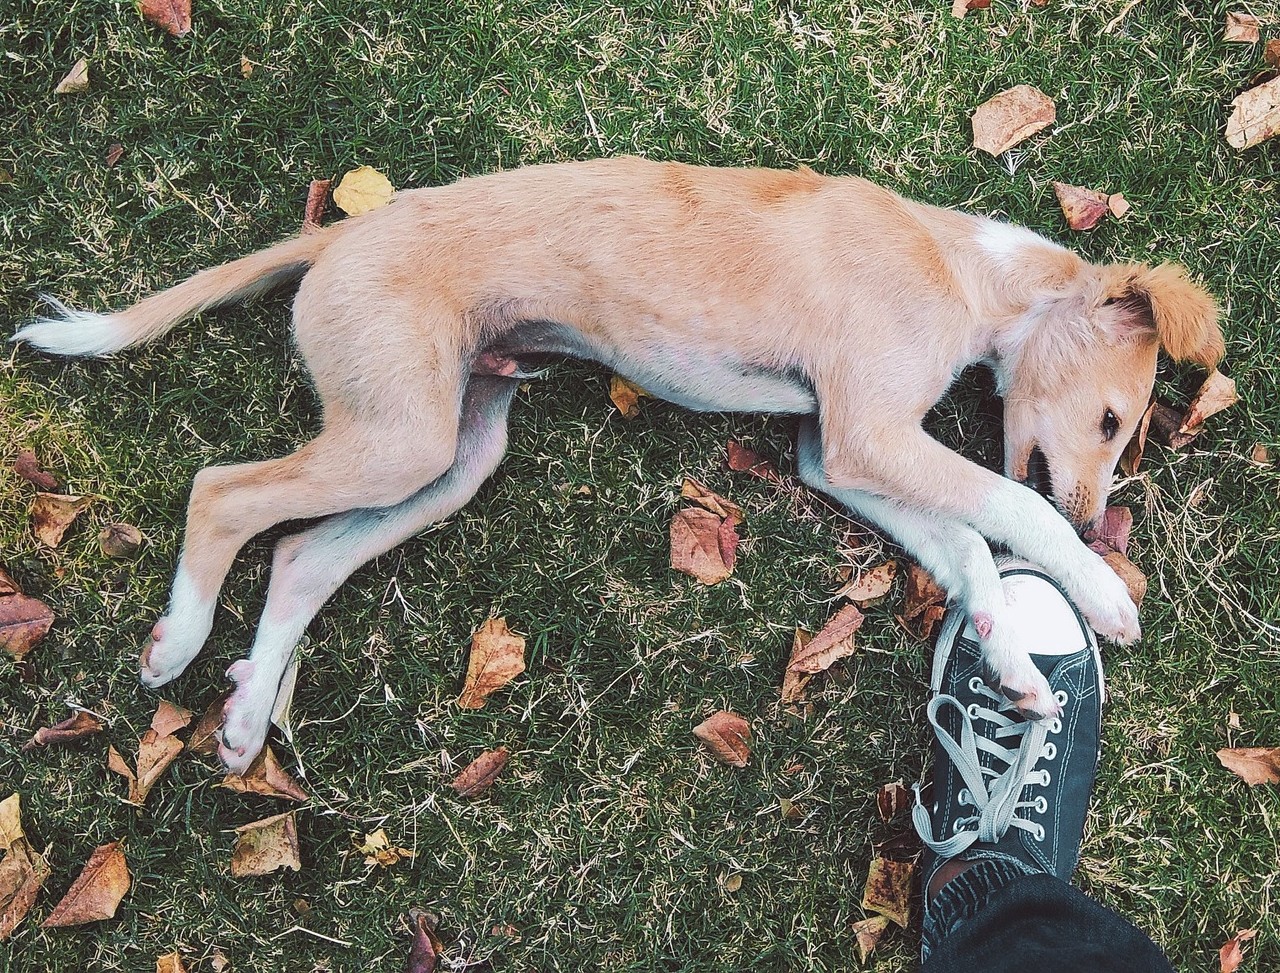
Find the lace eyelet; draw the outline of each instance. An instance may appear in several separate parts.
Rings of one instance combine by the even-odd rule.
[[[975,703],[971,703],[967,708],[966,712],[971,719],[975,719],[979,717],[979,706]]]
[[[968,788],[963,788],[958,792],[957,799],[959,804],[967,806],[973,803],[971,794]]]
[[[1055,693],[1055,699],[1061,706],[1065,706],[1069,700],[1067,692],[1063,690],[1060,690]]]
[[[1057,748],[1055,744],[1051,742],[1047,742],[1044,746],[1044,757],[1048,760],[1052,760],[1056,758],[1057,752]]]
[[[952,830],[953,834],[958,834],[960,830],[961,826],[961,822],[958,818],[957,820],[953,821]]]
[[[1043,841],[1045,838],[1046,832],[1043,826],[1037,825],[1035,836],[1037,841]]]
[[[980,677],[975,676],[970,678],[968,685],[970,691],[975,693],[980,692],[983,686],[985,685],[983,681]]]
[[[1042,814],[1046,813],[1048,809],[1048,804],[1047,800],[1043,795],[1036,798],[1034,806],[1037,813]]]
[[[1057,734],[1061,732],[1063,725],[1060,719],[1055,718],[1049,722],[1049,732],[1053,734]]]

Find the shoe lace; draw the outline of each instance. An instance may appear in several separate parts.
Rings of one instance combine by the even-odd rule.
[[[1035,768],[1042,756],[1055,757],[1057,747],[1046,738],[1061,729],[1060,719],[1030,721],[1005,715],[1014,706],[1000,697],[978,677],[970,681],[970,691],[997,704],[995,708],[975,702],[966,708],[954,695],[941,694],[932,698],[926,713],[942,746],[966,783],[957,798],[962,806],[974,806],[976,814],[955,820],[951,837],[934,838],[931,817],[921,798],[919,783],[914,786],[916,800],[912,821],[922,841],[940,857],[955,857],[976,842],[997,843],[1012,826],[1028,832],[1038,842],[1046,835],[1042,824],[1016,814],[1019,810],[1043,813],[1047,808],[1044,796],[1022,802],[1018,799],[1028,785],[1047,786],[1051,781],[1049,770]],[[960,719],[958,739],[942,727],[938,715],[943,706],[957,709]],[[981,734],[974,727],[978,720],[992,727]],[[992,766],[983,766],[979,752],[989,755]],[[1059,701],[1065,703],[1064,693],[1058,693]]]

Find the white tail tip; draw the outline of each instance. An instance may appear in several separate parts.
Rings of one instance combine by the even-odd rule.
[[[10,340],[27,343],[46,352],[66,356],[102,356],[125,347],[131,342],[118,317],[89,312],[75,311],[53,298],[44,295],[43,300],[49,304],[58,316],[38,319],[19,330]]]

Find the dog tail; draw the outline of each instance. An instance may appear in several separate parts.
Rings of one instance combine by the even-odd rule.
[[[44,297],[57,315],[38,319],[20,329],[11,340],[28,343],[46,352],[66,356],[102,356],[155,339],[183,321],[207,309],[257,294],[303,275],[335,237],[341,227],[337,226],[300,236],[229,263],[201,271],[180,284],[150,296],[130,308],[109,315],[70,309],[54,298]]]

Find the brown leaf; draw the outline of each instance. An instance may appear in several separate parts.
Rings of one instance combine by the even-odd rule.
[[[1232,101],[1233,111],[1226,124],[1226,137],[1229,144],[1238,149],[1248,148],[1276,135],[1280,130],[1280,76],[1243,92]]]
[[[914,827],[909,827],[905,830],[873,846],[875,855],[897,861],[916,861],[923,849],[923,845]]]
[[[167,737],[190,724],[193,716],[192,712],[167,700],[161,699],[150,725],[158,737]]]
[[[503,745],[496,749],[484,752],[459,773],[449,785],[460,797],[469,798],[478,796],[489,789],[508,762],[510,755],[508,749]]]
[[[35,453],[29,450],[25,450],[19,453],[13,464],[14,471],[24,479],[42,491],[57,491],[60,482],[51,474],[42,469]]]
[[[1225,748],[1217,751],[1217,756],[1221,764],[1251,786],[1280,783],[1280,747],[1254,747],[1250,748]]]
[[[1256,43],[1260,38],[1260,23],[1257,17],[1251,14],[1243,12],[1227,12],[1223,40],[1228,43]]]
[[[463,708],[482,708],[491,694],[525,671],[524,650],[526,639],[509,631],[505,618],[490,618],[484,622],[473,636],[464,686],[458,701]]]
[[[621,376],[614,373],[610,381],[609,398],[625,419],[635,419],[640,413],[639,398],[644,397],[651,397],[648,392]]]
[[[327,179],[313,179],[310,183],[306,202],[302,227],[302,233],[311,233],[320,229],[328,209],[331,180]]]
[[[176,950],[175,951],[156,958],[156,973],[188,973],[182,958],[181,953]]]
[[[105,556],[120,559],[133,557],[139,551],[144,539],[142,533],[134,526],[124,523],[113,523],[103,528],[99,534],[100,548]]]
[[[963,19],[969,11],[981,9],[988,9],[991,4],[991,0],[953,0],[952,16]]]
[[[192,26],[190,0],[139,0],[139,11],[145,19],[160,27],[173,36],[180,37],[190,32]]]
[[[362,842],[355,842],[355,850],[365,856],[365,864],[385,868],[390,867],[400,860],[414,858],[414,853],[410,850],[392,845],[384,829],[379,829],[371,834],[366,834]]]
[[[65,745],[102,732],[104,725],[98,718],[83,710],[75,710],[70,717],[50,727],[44,727],[37,729],[32,739],[24,745],[24,751],[29,751],[40,747]]]
[[[733,440],[728,440],[727,445],[727,463],[730,469],[737,472],[747,472],[762,479],[775,483],[781,481],[781,476],[775,466],[768,460],[751,450],[745,448]]]
[[[1149,440],[1176,450],[1192,441],[1198,433],[1183,434],[1178,431],[1183,421],[1183,413],[1162,403],[1156,402],[1152,406],[1148,435]]]
[[[911,805],[910,792],[901,781],[895,781],[881,786],[877,793],[877,813],[882,821],[887,822],[893,819],[896,815]]]
[[[1280,70],[1280,38],[1274,38],[1267,41],[1264,48],[1264,62],[1272,69]]]
[[[240,71],[242,78],[248,79],[252,76],[254,69],[254,63],[245,55],[241,53],[240,60]]]
[[[25,917],[34,903],[40,889],[50,873],[46,860],[31,848],[25,838],[19,838],[9,848],[8,852],[0,862],[0,942],[7,941]]]
[[[394,187],[386,176],[369,166],[361,166],[344,174],[332,192],[333,201],[342,211],[350,216],[358,216],[388,204],[394,196]]]
[[[1112,193],[1107,198],[1107,206],[1109,211],[1115,218],[1119,219],[1126,215],[1133,207],[1121,193]]]
[[[888,560],[860,574],[836,593],[836,597],[846,598],[862,608],[871,607],[883,600],[890,591],[897,572],[897,560]]]
[[[1110,551],[1102,556],[1104,560],[1120,578],[1125,584],[1129,594],[1135,605],[1140,607],[1148,588],[1148,584],[1145,574],[1124,554],[1117,551]]]
[[[855,605],[846,605],[840,609],[814,637],[796,655],[795,648],[788,664],[788,670],[811,674],[825,671],[837,660],[855,653],[853,635],[863,623],[864,617]]]
[[[409,915],[413,936],[407,965],[405,973],[433,973],[437,968],[440,955],[443,951],[442,945],[436,934],[437,917],[414,908]]]
[[[749,747],[750,731],[747,721],[738,714],[721,710],[693,728],[694,735],[703,742],[718,761],[727,765],[743,769],[747,764],[751,752]]]
[[[280,764],[271,746],[265,746],[243,775],[227,774],[220,786],[241,793],[251,793],[301,802],[307,800],[308,796],[298,783]]]
[[[1250,453],[1250,461],[1257,466],[1268,467],[1272,465],[1272,461],[1268,447],[1260,443],[1253,446]]]
[[[1053,123],[1057,117],[1053,101],[1035,87],[1028,85],[1019,85],[998,94],[978,107],[972,117],[973,143],[976,148],[997,156]]]
[[[1198,433],[1207,419],[1233,405],[1239,401],[1235,381],[1215,370],[1207,378],[1191,402],[1178,430],[1179,434],[1194,435]]]
[[[50,608],[38,599],[22,594],[13,579],[0,570],[0,649],[6,652],[16,660],[20,661],[45,637],[55,618]]]
[[[104,163],[107,168],[114,168],[121,160],[124,154],[124,146],[120,143],[113,143],[109,145],[104,157]],[[48,487],[47,489],[55,489],[55,487]]]
[[[784,706],[805,701],[805,690],[812,676],[808,674],[792,669],[789,662],[784,671],[781,689],[781,701]],[[789,658],[794,659],[798,654],[803,654],[812,637],[809,632],[797,626],[794,633],[792,650]]]
[[[915,866],[910,862],[899,862],[877,856],[871,864],[861,904],[864,910],[879,913],[903,928],[908,924],[913,877]]]
[[[88,90],[90,83],[90,76],[89,67],[86,59],[80,58],[58,84],[55,88],[55,95],[62,95],[78,93]]]
[[[936,583],[928,572],[917,563],[909,563],[904,606],[904,617],[909,620],[917,619],[928,607],[946,603],[947,593]]]
[[[889,925],[889,919],[881,914],[853,923],[853,930],[857,941],[860,961],[865,964],[866,960],[870,956]]]
[[[15,792],[0,802],[0,852],[6,851],[16,842],[25,838],[21,823],[21,799],[19,793]]]
[[[1090,230],[1109,212],[1108,195],[1088,188],[1071,185],[1055,181],[1053,186],[1069,227],[1074,230]]]
[[[1118,506],[1107,506],[1097,524],[1085,532],[1084,539],[1094,551],[1104,556],[1108,551],[1115,551],[1127,555],[1133,522],[1133,516],[1130,508]]]
[[[1244,960],[1243,944],[1253,939],[1257,934],[1257,929],[1244,929],[1239,931],[1221,947],[1219,952],[1221,973],[1234,973]]]
[[[130,887],[130,875],[121,842],[116,841],[98,847],[69,890],[42,925],[43,928],[58,928],[78,925],[113,917],[121,900]]]
[[[1154,399],[1144,413],[1130,441],[1127,445],[1120,460],[1120,467],[1125,476],[1132,476],[1136,474],[1141,464],[1150,427],[1156,404]]]
[[[107,765],[109,770],[124,777],[129,785],[127,802],[141,806],[163,773],[184,748],[184,744],[172,734],[188,724],[192,717],[191,712],[166,700],[161,700],[152,721],[152,725],[140,738],[135,773],[128,765],[120,753],[112,746],[108,749]]]
[[[716,584],[731,576],[736,560],[737,536],[734,518],[722,519],[710,511],[687,506],[675,514],[670,525],[671,567],[708,585]]]
[[[188,749],[191,754],[208,755],[217,754],[225,705],[233,690],[227,690],[217,697],[206,709],[198,721],[188,741]]]
[[[301,870],[295,812],[290,811],[235,828],[238,837],[233,848],[230,869],[232,876],[236,878],[268,874],[285,866],[295,871]]]
[[[741,507],[716,493],[698,481],[692,478],[684,478],[680,495],[721,518],[733,519],[740,523],[746,520],[745,515]]]
[[[62,539],[67,529],[80,513],[92,503],[93,497],[62,495],[42,492],[38,492],[32,505],[31,514],[34,534],[41,543],[50,548],[56,548]]]

